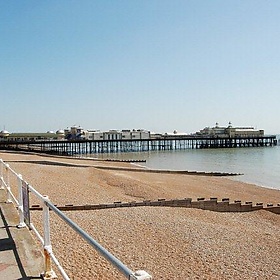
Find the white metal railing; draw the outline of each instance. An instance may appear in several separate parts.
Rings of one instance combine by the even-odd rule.
[[[125,276],[130,280],[147,280],[152,278],[147,272],[140,270],[133,272],[118,259],[105,249],[101,245],[82,229],[65,215],[65,214],[52,204],[48,197],[41,195],[38,191],[25,181],[23,180],[22,175],[18,174],[6,163],[0,158],[0,178],[1,182],[0,189],[5,190],[7,197],[6,202],[10,203],[14,202],[18,206],[19,220],[18,228],[22,228],[27,226],[32,229],[37,237],[43,245],[45,263],[43,277],[46,279],[53,279],[57,278],[56,273],[52,270],[51,261],[52,260],[60,272],[63,278],[67,280],[70,279],[58,260],[53,253],[50,236],[50,218],[49,211],[50,209],[64,221],[69,226],[75,231],[96,250],[120,271]],[[44,233],[42,237],[31,221],[29,205],[29,193],[34,194],[41,202],[43,209],[43,215],[42,224]],[[18,186],[18,198],[12,193],[10,179],[11,174],[15,176]]]

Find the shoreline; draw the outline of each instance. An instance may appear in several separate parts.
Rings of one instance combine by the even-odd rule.
[[[243,176],[246,176],[246,174],[238,172],[239,173],[228,171],[230,172],[224,171],[212,171],[198,170],[176,169],[161,169],[149,167],[140,163],[147,160],[131,159],[125,159],[115,158],[111,159],[105,158],[105,159],[97,157],[85,157],[81,155],[76,157],[74,156],[57,155],[33,152],[17,151],[12,151],[8,150],[4,153],[19,154],[23,154],[36,155],[49,158],[65,159],[82,161],[97,162],[109,162],[116,163],[119,167],[118,163],[127,163],[138,168],[145,169],[155,172],[164,173],[188,173],[191,175],[206,175],[223,176],[221,177],[228,176],[232,176],[232,180],[236,182],[244,183],[250,185],[254,185],[263,188],[275,190],[280,190],[279,187],[264,184],[248,179],[239,178]]]
[[[104,160],[89,158],[81,158],[52,155],[47,155],[34,153],[8,152],[8,153],[0,151],[0,158],[6,159],[12,164],[23,166],[34,165],[42,165],[42,168],[47,168],[48,166],[59,167],[74,167],[99,169],[101,173],[108,173],[115,177],[115,182],[111,185],[115,186],[118,183],[123,184],[122,180],[129,181],[135,179],[137,186],[153,184],[153,181],[159,181],[156,183],[164,183],[164,178],[166,181],[162,189],[163,193],[159,190],[159,186],[156,186],[156,191],[159,195],[158,197],[153,196],[150,198],[147,192],[142,196],[135,196],[144,199],[157,199],[160,197],[168,199],[185,198],[183,197],[174,197],[171,190],[166,198],[160,195],[166,193],[168,188],[168,184],[172,185],[173,183],[178,184],[178,190],[175,189],[175,193],[181,191],[185,188],[195,195],[187,197],[195,198],[200,197],[210,198],[211,196],[221,198],[228,197],[232,200],[237,200],[270,203],[280,203],[280,190],[266,187],[231,179],[236,176],[222,176],[218,171],[218,176],[207,176],[213,174],[210,171],[209,174],[203,172],[166,170],[156,169],[150,169],[146,166],[124,162],[112,162]],[[246,188],[248,193],[252,193],[257,200],[251,199],[246,195]],[[260,201],[264,193],[266,197],[272,197],[270,202],[267,198],[263,201]],[[49,161],[49,158],[56,159],[60,161],[54,160]],[[199,189],[194,186],[201,185]],[[231,193],[236,194],[230,197]],[[37,178],[37,173],[33,175]],[[236,196],[240,193],[240,197]],[[24,177],[24,172],[21,173]],[[216,188],[219,184],[219,189]],[[221,195],[218,194],[220,190]],[[113,202],[111,201],[104,202]]]

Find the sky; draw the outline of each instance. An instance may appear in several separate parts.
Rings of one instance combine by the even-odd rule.
[[[145,129],[155,132],[171,132],[175,130],[179,132],[192,133],[209,126],[215,126],[216,121],[221,126],[227,126],[230,121],[233,126],[252,126],[258,129],[264,129],[266,134],[280,134],[280,0],[134,0],[50,0],[46,1],[30,0],[0,0],[0,130],[6,129],[10,132],[42,132],[61,129],[75,125],[79,125],[86,129]]]

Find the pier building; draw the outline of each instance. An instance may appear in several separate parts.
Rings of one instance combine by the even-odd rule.
[[[29,133],[31,132],[23,133],[10,133],[7,131],[1,131],[0,134],[0,141],[28,141],[47,140],[63,140],[65,139],[65,135],[63,131],[62,130],[58,130],[56,133],[49,131],[45,133]]]
[[[217,137],[231,137],[229,138],[238,137],[259,137],[264,136],[264,130],[260,130],[256,129],[253,127],[233,127],[231,123],[230,121],[227,127],[220,127],[218,123],[216,123],[215,127],[206,127],[198,132],[194,134],[198,136]]]

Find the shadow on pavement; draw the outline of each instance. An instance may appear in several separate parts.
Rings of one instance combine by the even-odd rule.
[[[12,251],[16,262],[16,264],[21,275],[21,278],[16,279],[18,280],[22,280],[37,279],[43,279],[42,277],[38,277],[30,276],[26,275],[26,273],[19,255],[17,248],[10,230],[10,228],[16,228],[16,226],[9,226],[1,208],[0,209],[0,215],[3,222],[3,226],[0,227],[0,229],[5,229],[8,237],[4,238],[0,238],[0,252],[8,251]]]

